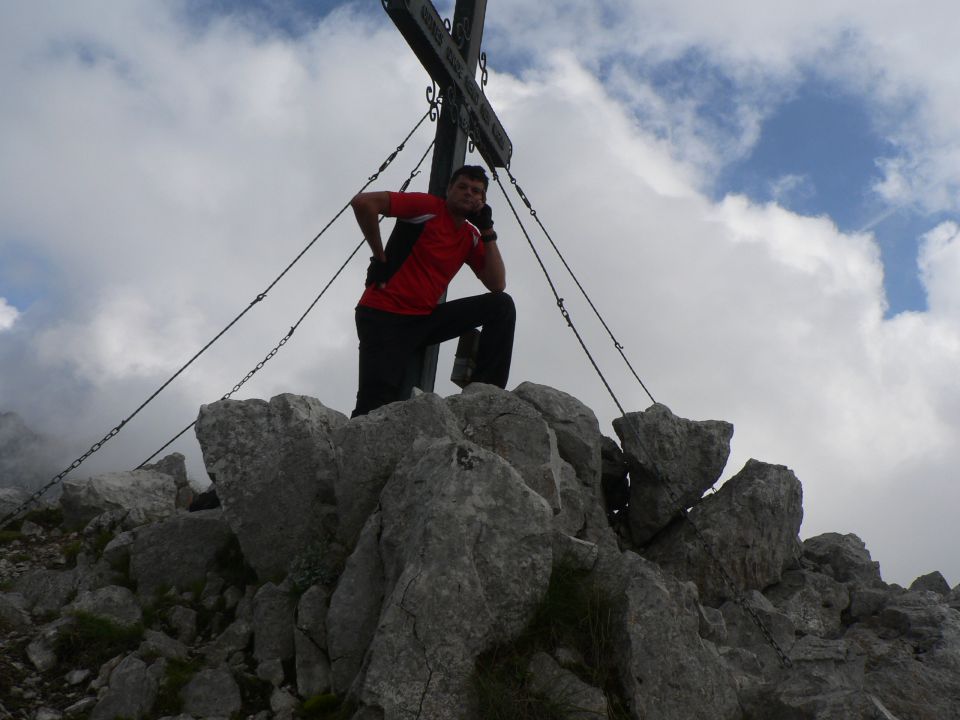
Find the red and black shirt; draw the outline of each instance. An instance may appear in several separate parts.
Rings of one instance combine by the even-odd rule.
[[[448,211],[443,198],[423,193],[390,193],[390,215],[399,219],[385,248],[389,277],[384,289],[371,284],[360,298],[359,305],[395,313],[413,315],[426,315],[434,310],[450,282],[465,262],[477,273],[484,267],[485,248],[477,228],[469,222],[463,222],[458,228]]]

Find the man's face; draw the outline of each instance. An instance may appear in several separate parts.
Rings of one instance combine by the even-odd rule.
[[[452,214],[461,215],[467,215],[477,212],[485,203],[485,194],[484,183],[479,180],[474,180],[462,175],[449,185],[447,193],[447,202],[448,208]]]

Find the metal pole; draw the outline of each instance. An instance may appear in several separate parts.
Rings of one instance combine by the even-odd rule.
[[[435,137],[435,143],[428,192],[445,197],[448,184],[453,171],[463,165],[469,138],[450,115],[455,111],[450,104],[443,104]],[[459,41],[458,33],[463,31],[466,36],[460,49],[471,77],[475,76],[479,59],[487,0],[457,0],[453,20],[453,37]],[[438,361],[439,345],[427,347],[414,358],[414,363],[407,373],[409,391],[415,384],[427,393],[434,390]],[[445,293],[440,301],[445,302]]]

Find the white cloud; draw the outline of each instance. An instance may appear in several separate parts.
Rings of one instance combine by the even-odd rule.
[[[11,329],[16,322],[20,314],[19,310],[13,306],[4,298],[0,296],[0,332]]]
[[[424,111],[422,71],[391,26],[341,12],[294,41],[222,21],[205,30],[184,26],[161,5],[126,3],[119,7],[0,10],[0,77],[8,100],[0,108],[0,236],[29,237],[32,249],[63,279],[62,294],[20,318],[14,343],[0,343],[0,396],[41,430],[65,435],[82,450],[113,426],[247,305],[363,183]],[[530,30],[538,61],[520,78],[494,73],[488,91],[516,146],[513,171],[655,396],[683,416],[728,419],[736,425],[731,473],[750,456],[793,467],[806,488],[805,532],[860,532],[890,579],[906,582],[935,565],[956,583],[960,567],[926,527],[952,527],[951,493],[960,400],[954,379],[960,347],[955,317],[957,228],[943,225],[924,241],[923,269],[932,311],[883,320],[882,266],[870,235],[841,233],[827,218],[810,218],[734,196],[714,204],[700,190],[724,150],[720,137],[695,127],[696,109],[660,96],[650,83],[634,82],[623,62],[613,92],[597,80],[596,66],[623,47],[623,34],[603,35],[609,4],[565,4],[506,4],[492,29]],[[754,139],[758,121],[747,100],[767,97],[775,80],[788,84],[798,63],[839,42],[824,24],[868,32],[876,20],[816,3],[794,13],[748,13],[750,2],[731,7],[717,23],[688,4],[618,6],[636,56],[676,57],[695,46],[730,66],[746,88],[736,130]],[[113,469],[138,462],[195,416],[198,405],[224,394],[277,343],[360,238],[349,215],[333,227],[274,290],[85,468]],[[528,379],[568,390],[598,410],[607,433],[616,410],[569,332],[497,188],[490,194],[520,316],[512,383]],[[352,310],[361,289],[363,259],[354,262],[275,359],[239,395],[264,397],[286,391],[314,395],[333,408],[350,411],[357,377]],[[539,236],[535,238],[574,319],[628,410],[648,403]],[[430,126],[415,138],[375,187],[398,187],[428,142]],[[920,523],[903,513],[906,482],[926,514]],[[449,394],[450,353],[443,351],[438,389]],[[633,110],[643,103],[663,126],[640,125]],[[452,294],[476,292],[476,282],[462,277]],[[178,448],[199,468],[195,442]],[[879,52],[866,56],[864,74],[879,67]],[[907,66],[888,82],[894,95]],[[569,20],[575,8],[593,10]]]

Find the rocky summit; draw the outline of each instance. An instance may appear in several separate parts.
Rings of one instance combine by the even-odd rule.
[[[201,407],[195,431],[214,490],[192,505],[182,456],[173,455],[146,469],[66,482],[58,504],[34,510],[0,534],[0,718],[31,720],[143,718],[338,718],[342,720],[458,720],[524,718],[640,720],[946,720],[960,717],[960,588],[950,588],[938,572],[922,576],[908,588],[887,584],[860,538],[837,532],[801,540],[802,484],[788,467],[752,459],[720,486],[734,429],[728,422],[679,419],[663,404],[622,417],[614,425],[618,440],[602,435],[594,412],[573,397],[546,386],[524,383],[511,392],[476,384],[449,399],[426,393],[351,420],[313,398],[287,394],[264,400],[222,401]],[[13,507],[21,496],[11,490],[0,497]]]

